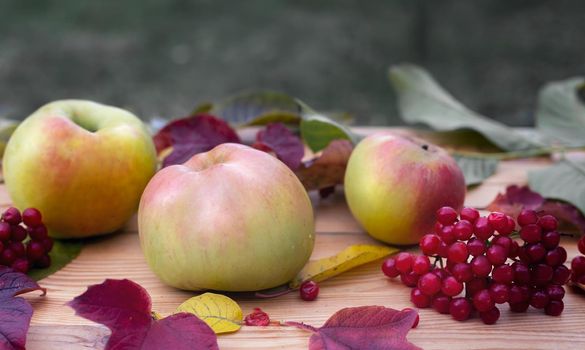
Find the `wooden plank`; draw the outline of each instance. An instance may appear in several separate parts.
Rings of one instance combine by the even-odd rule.
[[[143,285],[153,297],[153,309],[164,315],[170,314],[181,302],[197,293],[177,290],[162,284],[148,268],[139,246],[135,216],[120,233],[91,240],[85,247],[79,257],[59,272],[39,282],[49,291],[44,298],[34,294],[25,295],[35,309],[28,338],[27,349],[100,349],[104,347],[109,332],[106,328],[79,317],[65,304],[92,284],[100,283],[107,278],[129,278]],[[585,301],[584,294],[568,287],[565,299],[566,309],[560,317],[545,316],[541,311],[531,310],[525,314],[514,314],[501,306],[502,316],[496,325],[486,326],[477,318],[464,322],[453,321],[448,315],[441,315],[432,310],[420,310],[421,320],[419,327],[410,333],[409,340],[426,349],[585,349],[585,332],[581,332],[585,319]],[[321,325],[334,313],[344,307],[367,305],[382,305],[398,309],[412,306],[409,300],[410,289],[395,281],[385,278],[379,270],[380,262],[373,262],[321,283],[321,293],[315,302],[304,302],[294,293],[272,299],[257,299],[241,296],[234,296],[246,314],[256,307],[262,307],[275,320],[304,322],[317,326]],[[341,191],[325,200],[313,195],[312,200],[316,210],[316,244],[312,259],[333,255],[352,243],[377,243],[366,235],[351,215]],[[306,348],[310,334],[295,328],[273,326],[269,327],[245,327],[237,333],[218,337],[221,349],[299,349]],[[465,204],[483,208],[509,184],[525,183],[525,171],[545,166],[549,161],[545,158],[503,162],[495,175],[483,184],[469,191]],[[569,259],[577,254],[575,239],[563,239],[569,253]],[[0,205],[10,204],[4,188],[0,187]]]

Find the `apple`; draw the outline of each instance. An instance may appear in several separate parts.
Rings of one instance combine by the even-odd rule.
[[[157,173],[148,184],[141,198],[138,214],[139,233],[142,250],[150,267],[163,282],[177,288],[189,290],[255,291],[279,286],[292,280],[310,258],[314,244],[314,217],[311,202],[306,191],[294,173],[283,163],[271,155],[243,145],[226,143],[218,146],[208,152],[197,154],[183,164],[166,167]]]
[[[432,231],[435,220],[435,211],[444,206],[450,206],[459,210],[464,202],[466,187],[463,174],[453,158],[444,150],[427,142],[412,137],[403,137],[387,132],[383,132],[368,136],[357,145],[349,159],[344,179],[345,196],[349,207],[355,218],[372,237],[390,244],[403,245],[416,244],[423,235]]]
[[[3,161],[3,171],[7,190],[15,205],[21,209],[32,207],[39,209],[51,236],[58,238],[78,238],[110,233],[122,227],[136,211],[142,191],[156,170],[157,160],[153,141],[141,120],[125,110],[88,101],[76,100],[63,100],[50,103],[40,108],[21,123],[7,143]]]

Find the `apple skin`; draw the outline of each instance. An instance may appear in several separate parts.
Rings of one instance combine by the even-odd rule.
[[[6,187],[15,205],[19,208],[35,207],[40,210],[50,235],[57,238],[79,238],[110,233],[122,227],[136,211],[142,191],[157,169],[156,151],[151,137],[140,119],[125,110],[88,101],[76,100],[63,100],[50,103],[40,108],[20,124],[8,142],[3,159],[3,168]]]
[[[371,236],[386,243],[398,245],[416,244],[423,235],[433,230],[436,212],[440,207],[450,206],[459,211],[464,203],[466,188],[463,174],[453,158],[443,149],[418,139],[400,136],[387,132],[369,135],[357,145],[349,158],[344,180],[345,195],[349,208],[356,219]]]
[[[146,188],[141,198],[138,215],[139,234],[142,250],[150,267],[163,282],[174,287],[187,290],[255,291],[279,286],[292,280],[310,258],[314,244],[314,216],[311,202],[306,191],[294,173],[279,160],[268,154],[243,145],[226,143],[218,146],[208,152],[197,154],[183,164],[166,167],[155,175]]]

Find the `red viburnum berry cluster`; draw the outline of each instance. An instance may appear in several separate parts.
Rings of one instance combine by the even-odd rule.
[[[41,214],[37,209],[33,208],[25,209],[22,213],[16,208],[10,207],[2,214],[0,224],[0,264],[21,272],[27,273],[31,267],[43,268],[50,267],[51,261],[49,254],[53,246],[53,240],[48,236],[47,227],[43,224]],[[28,241],[25,240],[30,237]]]
[[[582,236],[578,243],[578,250],[582,255],[574,257],[571,263],[571,267],[572,273],[571,278],[572,282],[582,284],[580,285],[585,285],[585,236]]]
[[[417,308],[433,308],[440,313],[449,314],[456,320],[463,321],[470,318],[475,310],[485,324],[493,324],[500,318],[500,311],[496,305],[508,303],[512,312],[525,312],[529,306],[542,310],[548,315],[559,316],[563,310],[564,285],[570,277],[570,270],[562,264],[567,260],[567,251],[559,245],[561,235],[556,231],[558,223],[556,218],[550,215],[539,216],[534,210],[523,210],[516,219],[496,211],[484,217],[474,208],[463,208],[459,214],[453,208],[443,207],[437,211],[437,220],[433,232],[422,237],[419,244],[424,255],[416,255],[406,252],[402,252],[384,261],[381,269],[387,277],[399,277],[403,283],[412,288],[411,300]],[[522,245],[512,239],[510,235],[517,232],[522,240]],[[585,256],[581,268],[585,275]]]

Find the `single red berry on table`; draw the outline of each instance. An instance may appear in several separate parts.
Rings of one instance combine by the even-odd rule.
[[[317,283],[316,282],[309,280],[311,281],[306,281],[301,284],[300,291],[300,295],[303,300],[308,301],[312,301],[316,299],[319,293],[319,287]]]
[[[480,312],[480,318],[484,324],[490,325],[496,323],[500,316],[500,312],[498,308],[494,307],[488,311]]]

